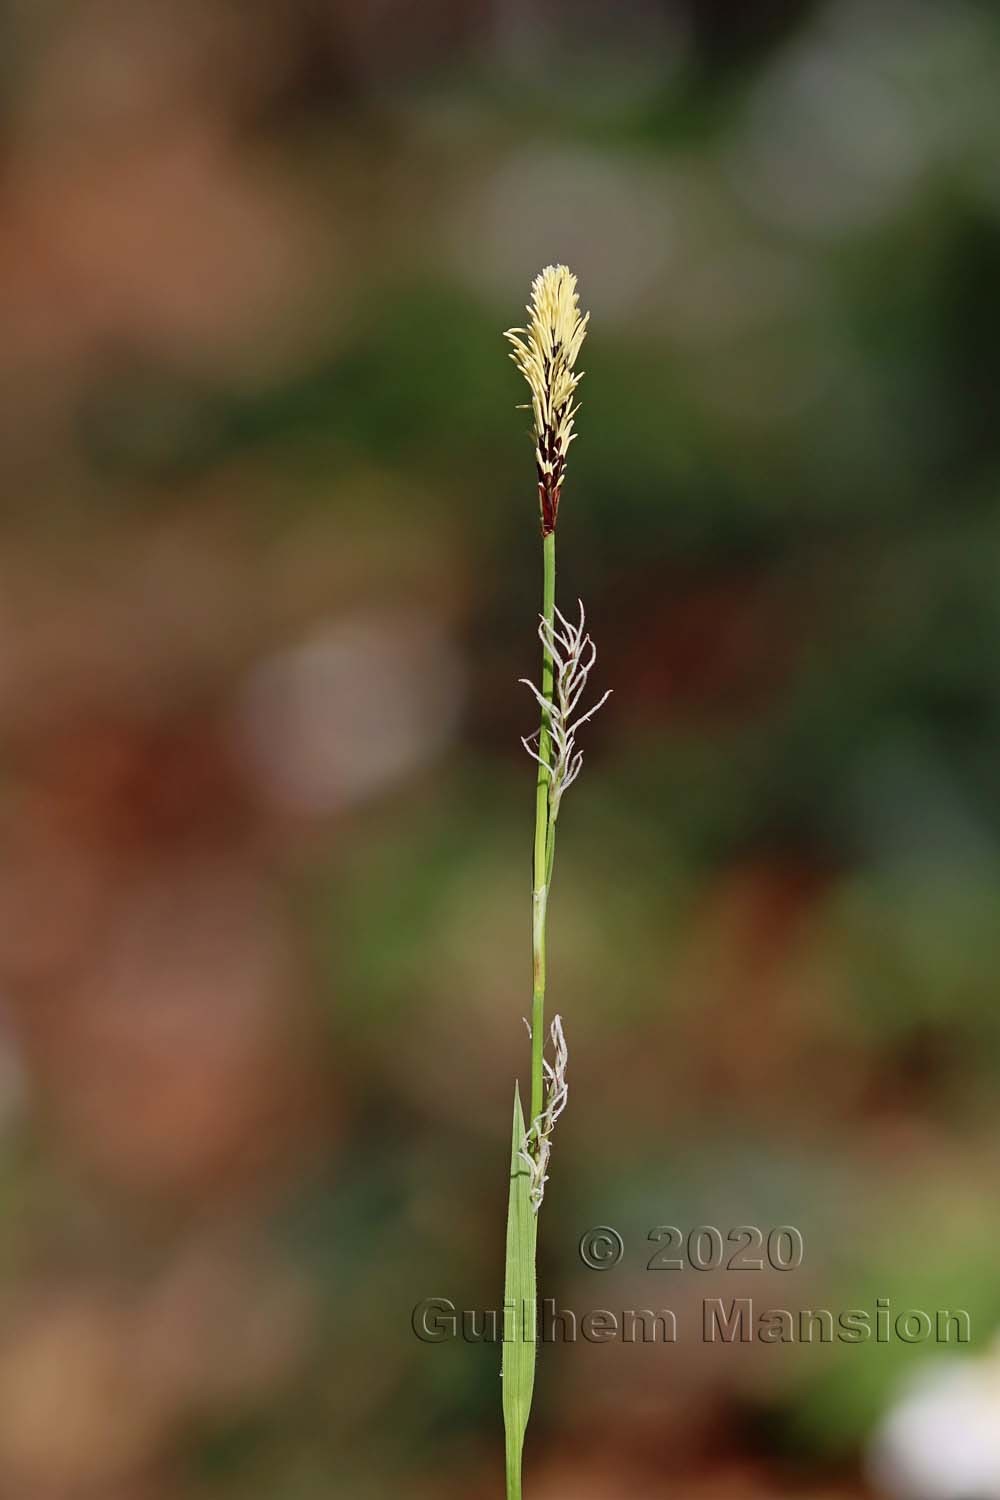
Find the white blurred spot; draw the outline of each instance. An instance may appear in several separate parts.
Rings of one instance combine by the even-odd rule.
[[[951,174],[981,171],[995,158],[996,85],[995,47],[989,8],[954,0],[943,6],[930,0],[840,0],[820,10],[810,28],[775,59],[752,91],[742,137],[729,152],[730,176],[747,203],[783,228],[822,240],[861,231],[888,221],[939,167]]]
[[[452,227],[452,260],[457,275],[465,275],[474,266],[477,279],[485,277],[497,296],[509,296],[511,284],[520,284],[535,267],[556,260],[569,264],[580,277],[584,305],[600,309],[602,321],[630,317],[654,302],[678,248],[677,180],[661,166],[636,165],[617,153],[571,147],[536,148],[511,152],[491,173],[472,185]]]
[[[870,1476],[878,1488],[903,1500],[1000,1500],[1000,1363],[995,1356],[991,1359],[940,1362],[924,1371],[884,1419],[872,1443],[868,1465]]]
[[[366,799],[429,761],[443,749],[455,731],[463,696],[461,667],[457,652],[433,620],[423,615],[359,615],[336,622],[302,644],[266,659],[251,674],[236,710],[239,747],[266,793],[291,810],[309,813],[328,812]]]
[[[878,224],[893,215],[925,161],[906,99],[885,77],[867,69],[860,59],[840,58],[807,46],[783,58],[753,92],[745,132],[731,153],[731,177],[745,196],[770,219],[793,231],[824,237],[849,233]]]

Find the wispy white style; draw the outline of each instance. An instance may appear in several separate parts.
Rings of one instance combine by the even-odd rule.
[[[539,731],[521,738],[526,750],[548,773],[551,817],[557,816],[562,795],[579,775],[583,761],[583,752],[575,747],[575,731],[596,714],[612,693],[610,688],[592,708],[574,718],[597,655],[596,647],[585,629],[585,614],[582,602],[578,600],[579,620],[574,625],[556,608],[556,623],[551,625],[541,616],[538,633],[544,647],[552,659],[555,671],[554,693],[551,704],[530,679],[519,679],[532,691],[546,718],[551,744],[551,760],[542,757],[538,750]]]
[[[530,1194],[533,1210],[537,1214],[544,1196],[545,1185],[548,1180],[547,1168],[551,1153],[551,1141],[554,1125],[565,1107],[568,1097],[567,1069],[568,1051],[560,1016],[556,1015],[551,1023],[550,1036],[554,1050],[553,1062],[543,1059],[546,1087],[544,1109],[528,1129],[519,1156],[531,1173]]]

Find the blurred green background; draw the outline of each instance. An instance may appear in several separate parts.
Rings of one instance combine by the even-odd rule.
[[[502,1476],[497,1347],[415,1340],[410,1309],[432,1294],[472,1309],[500,1301],[511,1081],[526,1070],[532,772],[518,739],[530,729],[541,550],[522,389],[502,341],[542,264],[566,261],[592,314],[581,414],[560,519],[560,600],[584,597],[613,699],[586,733],[587,771],[565,804],[551,917],[551,1003],[567,1020],[572,1078],[544,1211],[543,1292],[576,1309],[673,1306],[683,1322],[707,1295],[785,1306],[968,1308],[981,1367],[1000,1317],[1000,1014],[995,976],[1000,883],[1000,93],[1000,16],[966,0],[622,0],[614,5],[533,0],[233,0],[10,0],[1,8],[0,791],[0,1493],[21,1500],[289,1500],[500,1496]],[[581,1344],[543,1349],[526,1467],[532,1500],[862,1493],[870,1437],[930,1346],[718,1347],[688,1337],[672,1348]],[[806,1257],[796,1273],[646,1272],[653,1227],[798,1226]],[[615,1271],[586,1271],[576,1243],[593,1224],[616,1225],[627,1248]]]

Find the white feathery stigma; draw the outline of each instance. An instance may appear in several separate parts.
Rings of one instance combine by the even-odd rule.
[[[568,1096],[568,1086],[566,1078],[568,1051],[560,1015],[556,1015],[551,1023],[550,1036],[554,1054],[552,1062],[543,1057],[543,1067],[545,1079],[545,1100],[543,1110],[530,1125],[518,1154],[530,1172],[529,1194],[533,1209],[537,1215],[542,1202],[548,1175],[547,1170],[551,1152],[551,1140],[554,1127],[566,1104]]]
[[[579,621],[572,624],[557,607],[553,625],[541,616],[538,634],[545,650],[552,658],[555,675],[554,690],[551,703],[530,679],[520,679],[531,691],[542,708],[551,743],[551,760],[543,758],[536,747],[540,736],[538,731],[521,739],[525,749],[548,773],[548,793],[551,818],[557,817],[562,795],[580,774],[584,753],[576,748],[575,731],[597,713],[612,693],[610,688],[592,708],[580,714],[576,712],[597,656],[596,647],[586,630],[583,602],[578,600]]]

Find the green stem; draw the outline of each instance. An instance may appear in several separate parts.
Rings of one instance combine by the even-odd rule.
[[[537,777],[533,870],[532,923],[533,990],[532,1015],[531,1095],[529,1125],[540,1115],[543,1105],[543,1076],[546,922],[548,890],[554,852],[554,822],[550,820],[549,799],[549,772],[540,764]],[[554,621],[555,583],[555,533],[543,537],[543,617],[550,628]],[[551,704],[553,691],[553,662],[550,652],[543,647],[541,692],[546,702]],[[542,710],[539,740],[539,754],[543,762],[550,760],[551,749],[548,712]]]
[[[544,1096],[544,1043],[545,957],[547,902],[554,850],[554,822],[549,813],[549,772],[540,764],[537,779],[532,888],[532,937],[533,981],[531,1061],[531,1095],[528,1131],[542,1112]],[[515,1102],[511,1202],[508,1235],[506,1297],[515,1289],[515,1306],[527,1288],[531,1308],[536,1306],[536,1245],[537,1225],[525,1186],[526,1176],[518,1161],[519,1140],[525,1137],[519,1102]],[[518,1343],[504,1345],[504,1385],[506,1439],[506,1500],[522,1500],[521,1468],[524,1434],[530,1408],[534,1371],[534,1336],[526,1342],[521,1329],[516,1336]],[[555,536],[551,533],[543,538],[543,617],[551,628],[554,620],[555,580]],[[554,666],[550,652],[543,646],[541,693],[547,705],[552,703]],[[538,751],[542,761],[551,761],[551,740],[548,710],[542,709]]]

